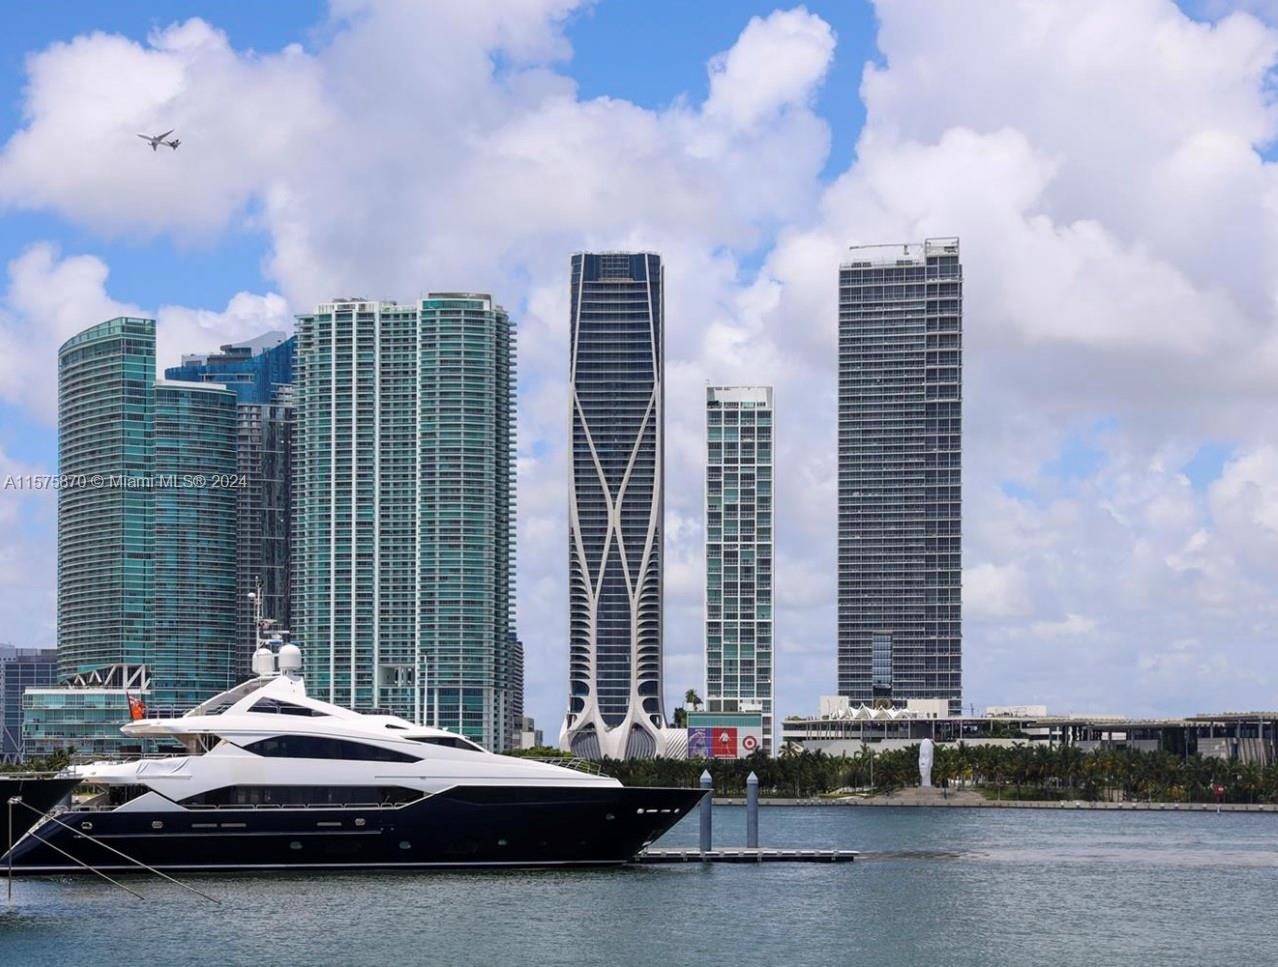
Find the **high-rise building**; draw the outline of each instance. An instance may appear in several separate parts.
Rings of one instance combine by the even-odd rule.
[[[905,245],[855,247],[840,269],[839,336],[838,692],[854,702],[903,704],[910,698],[943,698],[956,715],[961,707],[961,384],[962,278],[958,239],[946,238]]]
[[[153,463],[153,385],[155,377],[155,331],[153,319],[118,318],[90,327],[67,341],[59,350],[59,475],[75,484],[60,488],[58,495],[58,659],[62,678],[118,666],[140,666],[153,640],[153,501],[149,486]]]
[[[291,615],[292,446],[295,411],[292,386],[296,339],[281,332],[270,332],[247,342],[223,345],[218,353],[183,355],[181,366],[166,369],[166,379],[222,384],[235,392],[237,420],[237,580],[235,609],[238,642],[235,674],[238,679],[249,674],[249,663],[259,637],[250,592],[261,596],[261,613],[274,620],[279,628],[290,628]]]
[[[121,316],[93,326],[67,340],[59,350],[59,472],[65,484],[59,488],[57,589],[59,686],[43,685],[23,691],[23,747],[27,755],[45,754],[71,745],[84,754],[141,751],[140,743],[125,741],[118,729],[128,718],[127,693],[150,699],[149,659],[154,642],[154,501],[151,489],[154,433],[155,321]]]
[[[494,750],[507,749],[518,724],[513,715],[522,702],[512,650],[513,607],[514,333],[508,315],[487,294],[437,293],[413,305],[339,298],[298,319],[293,574],[293,629],[303,642],[308,682],[316,694],[356,709],[378,709],[460,732]]]
[[[773,735],[774,628],[773,617],[773,509],[774,487],[773,389],[765,386],[706,387],[707,452],[705,510],[706,544],[705,702],[708,713],[761,712],[764,751],[771,754]]]
[[[54,649],[19,648],[6,644],[0,644],[0,762],[16,761],[23,757],[22,723],[22,697],[24,690],[52,685],[57,679],[57,655]]]
[[[649,253],[580,253],[571,257],[570,321],[571,465],[569,517],[570,649],[570,703],[560,735],[560,746],[584,757],[642,757],[665,754],[662,649],[664,278],[660,256]]]
[[[509,637],[509,648],[505,656],[509,664],[507,674],[512,683],[519,683],[511,691],[511,749],[521,749],[521,735],[525,719],[524,706],[525,656],[523,643],[512,630]]]
[[[241,668],[236,660],[237,506],[236,395],[218,383],[157,380],[154,389],[154,594],[153,621],[155,640],[147,660],[152,682],[151,715],[179,715],[212,695],[234,686]]]
[[[155,330],[153,320],[118,318],[93,326],[64,343],[59,353],[59,469],[62,480],[58,510],[58,654],[60,685],[28,688],[23,698],[23,734],[26,753],[36,755],[73,745],[82,755],[141,751],[143,743],[122,737],[118,727],[128,720],[128,696],[142,698],[150,714],[175,715],[230,684],[234,650],[235,536],[236,531],[235,394],[216,384],[155,380]]]

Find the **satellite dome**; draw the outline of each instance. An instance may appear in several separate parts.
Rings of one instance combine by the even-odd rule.
[[[275,656],[269,648],[265,647],[259,647],[254,653],[252,661],[252,668],[259,676],[266,675],[272,675],[275,671]]]
[[[278,654],[278,667],[281,673],[293,673],[300,672],[302,665],[302,657],[300,648],[296,645],[289,643],[280,647]]]

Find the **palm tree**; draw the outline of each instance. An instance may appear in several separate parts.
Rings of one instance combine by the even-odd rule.
[[[686,706],[691,706],[693,710],[698,710],[703,702],[694,689],[690,688],[685,692],[684,701]]]

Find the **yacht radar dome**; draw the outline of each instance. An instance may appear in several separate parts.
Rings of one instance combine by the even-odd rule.
[[[268,676],[276,673],[275,656],[269,647],[263,646],[257,649],[253,656],[252,663],[252,669],[258,676]]]
[[[292,676],[300,673],[302,666],[302,657],[300,648],[296,644],[289,643],[281,646],[278,653],[278,668],[281,673]]]

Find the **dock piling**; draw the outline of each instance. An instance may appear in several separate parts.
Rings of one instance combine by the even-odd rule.
[[[700,787],[707,791],[700,804],[700,851],[703,855],[712,851],[712,820],[713,794],[712,778],[707,768],[700,776]]]
[[[758,839],[759,781],[755,772],[751,770],[746,781],[746,836],[748,848],[757,849],[759,844]]]

